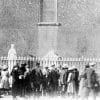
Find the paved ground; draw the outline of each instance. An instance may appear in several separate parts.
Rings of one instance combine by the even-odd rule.
[[[67,97],[63,97],[57,96],[59,97],[44,97],[36,98],[32,97],[28,98],[22,98],[18,97],[17,100],[76,100],[75,98]],[[0,100],[13,100],[12,97],[13,96],[5,96],[2,98],[0,98]],[[98,96],[96,100],[100,100],[100,96],[99,98]],[[89,100],[92,100],[92,98],[89,98]],[[82,99],[77,99],[77,100],[81,100]]]

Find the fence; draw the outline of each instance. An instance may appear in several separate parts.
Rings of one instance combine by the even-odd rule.
[[[65,64],[68,64],[69,67],[75,65],[80,71],[87,63],[92,62],[96,62],[96,67],[99,68],[100,64],[100,58],[61,58],[63,57],[55,58],[51,57],[53,58],[44,58],[30,57],[17,57],[17,59],[15,60],[8,60],[7,57],[0,57],[0,62],[1,66],[3,64],[9,65],[8,64],[9,61],[9,64],[14,65],[15,63],[16,62],[20,64],[26,62],[28,62],[30,65],[35,66],[35,65],[37,61],[40,62],[41,67],[42,66],[52,66],[50,65],[55,64],[57,66]]]
[[[99,69],[100,63],[100,58],[61,58],[55,59],[57,58],[51,58],[51,60],[48,59],[50,58],[40,59],[42,58],[38,59],[38,60],[42,66],[46,66],[44,65],[48,66],[52,66],[50,65],[55,64],[57,66],[61,65],[66,64],[70,67],[74,65],[75,66],[77,67],[80,72],[84,67],[84,66],[90,62],[95,62],[96,64],[95,69],[96,67],[98,74],[100,71],[100,67]]]
[[[1,68],[3,64],[4,66],[4,64],[10,66],[14,66],[17,62],[20,66],[21,64],[26,62],[30,64],[30,66],[35,66],[36,60],[35,56],[34,58],[30,57],[17,57],[17,59],[15,60],[8,60],[8,58],[6,57],[0,57],[0,62]],[[8,69],[11,70],[11,67]]]

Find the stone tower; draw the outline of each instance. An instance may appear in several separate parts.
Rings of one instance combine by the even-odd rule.
[[[57,49],[57,42],[58,28],[60,24],[57,22],[57,0],[40,0],[40,20],[38,24],[38,42],[39,40],[38,45],[38,56],[42,57],[46,55],[49,51],[54,50],[56,53]]]

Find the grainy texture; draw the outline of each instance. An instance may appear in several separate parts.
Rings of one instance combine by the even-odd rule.
[[[100,57],[100,23],[100,1],[98,0],[58,0],[58,21],[61,22],[62,25],[59,30],[58,41],[59,41],[58,48],[60,48],[59,51],[62,54],[60,55],[67,56],[77,57],[84,55],[82,56],[91,57]]]
[[[79,57],[83,55],[83,56],[92,57],[100,57],[100,40],[99,42],[100,36],[100,0],[58,0],[58,23],[59,21],[62,25],[59,27],[58,38],[58,49],[57,47],[58,52],[61,56]],[[31,54],[35,55],[37,54],[38,44],[38,29],[37,25],[39,20],[39,0],[0,0],[0,54],[1,56],[6,55],[7,55],[7,53],[11,43],[15,43],[18,55],[24,55]]]
[[[39,18],[38,15],[39,4],[38,0],[0,0],[0,55],[7,55],[8,49],[10,48],[10,44],[13,43],[15,44],[17,51],[18,55],[23,55],[32,54],[36,55],[37,43],[37,35],[38,31],[37,27],[38,19]]]

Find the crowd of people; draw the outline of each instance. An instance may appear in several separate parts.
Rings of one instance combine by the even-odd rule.
[[[3,92],[9,95],[9,93],[10,89],[13,97],[14,98],[16,98],[18,96],[23,97],[32,96],[32,95],[40,97],[38,96],[69,96],[77,98],[81,97],[81,100],[83,100],[89,97],[89,96],[91,92],[94,100],[99,92],[99,86],[98,75],[96,74],[95,67],[95,63],[89,63],[83,67],[85,68],[80,72],[75,66],[70,67],[66,64],[62,65],[63,66],[59,65],[59,67],[54,66],[56,65],[51,65],[50,67],[46,66],[41,67],[40,65],[41,64],[37,62],[35,67],[31,68],[29,64],[25,63],[24,63],[20,65],[17,63],[13,68],[11,72],[12,73],[9,73],[7,65],[4,65],[1,71],[0,76],[1,74],[0,87],[0,96],[3,89]]]

